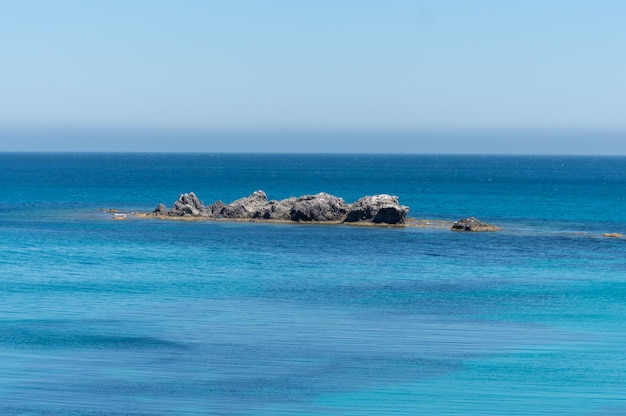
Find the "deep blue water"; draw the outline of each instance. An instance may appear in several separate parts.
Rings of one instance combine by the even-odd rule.
[[[626,414],[626,239],[602,238],[602,232],[626,233],[626,158],[477,156],[65,154],[0,154],[0,415],[168,415],[172,414],[293,415],[469,414],[473,415]],[[273,199],[325,191],[352,201],[369,193],[397,194],[415,218],[454,220],[471,214],[503,227],[498,233],[464,234],[441,229],[404,229],[219,222],[173,222],[143,219],[113,220],[102,208],[149,212],[161,201],[170,206],[180,193],[193,191],[206,203],[233,200],[261,188]]]

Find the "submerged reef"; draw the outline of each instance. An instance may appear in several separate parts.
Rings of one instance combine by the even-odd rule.
[[[346,203],[342,198],[323,192],[313,195],[307,195],[279,200],[268,200],[266,192],[259,190],[246,197],[238,199],[228,204],[218,201],[206,206],[193,192],[181,194],[170,210],[163,204],[159,204],[157,208],[148,215],[163,218],[254,220],[260,220],[307,223],[350,223],[403,225],[410,207],[400,205],[398,197],[385,194],[362,197],[352,204]]]
[[[468,218],[464,218],[457,221],[452,225],[451,230],[456,231],[481,232],[486,231],[495,231],[499,230],[499,228],[491,224],[483,222],[474,217],[470,217]]]
[[[601,235],[607,238],[622,238],[626,237],[622,234],[618,233],[605,233]]]

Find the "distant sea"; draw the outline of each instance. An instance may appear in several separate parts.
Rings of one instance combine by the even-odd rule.
[[[626,157],[194,154],[51,154],[3,153],[0,158],[0,415],[545,415],[626,415],[626,238],[603,238],[602,233],[626,233]],[[351,202],[364,195],[393,194],[411,208],[409,217],[451,221],[472,215],[503,228],[493,233],[458,233],[444,229],[355,227],[347,226],[213,222],[187,222],[129,218],[114,222],[108,208],[124,212],[153,210],[160,201],[170,207],[182,192],[194,192],[207,204],[219,199],[227,203],[261,188],[273,200],[325,191]]]

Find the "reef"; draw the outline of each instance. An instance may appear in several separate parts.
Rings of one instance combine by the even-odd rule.
[[[624,235],[619,233],[605,233],[601,236],[608,238],[624,238]]]
[[[451,230],[454,231],[480,232],[489,231],[495,231],[499,230],[499,228],[491,224],[483,222],[474,217],[467,217],[469,218],[464,218],[457,221],[451,226]]]
[[[246,197],[238,199],[228,204],[218,201],[206,206],[193,192],[181,194],[170,210],[163,203],[159,204],[156,209],[147,215],[161,218],[180,219],[195,219],[260,220],[305,223],[337,223],[360,224],[403,225],[410,207],[400,205],[397,196],[383,194],[363,197],[351,204],[346,203],[342,198],[323,192],[312,195],[306,195],[279,200],[268,200],[266,192],[259,190]]]

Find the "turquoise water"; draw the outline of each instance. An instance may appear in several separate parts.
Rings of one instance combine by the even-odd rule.
[[[0,415],[162,415],[177,414],[292,415],[470,414],[527,415],[552,414],[607,415],[626,412],[626,239],[603,239],[602,232],[626,233],[626,158],[542,157],[414,156],[83,154],[0,154]],[[102,208],[149,211],[162,201],[171,206],[180,193],[194,191],[206,204],[218,199],[228,202],[258,189],[264,189],[271,199],[324,191],[344,197],[349,203],[365,194],[392,193],[411,208],[411,217],[454,220],[471,214],[504,227],[497,233],[467,234],[438,229],[402,229],[221,222],[192,223],[143,220],[112,221]]]

